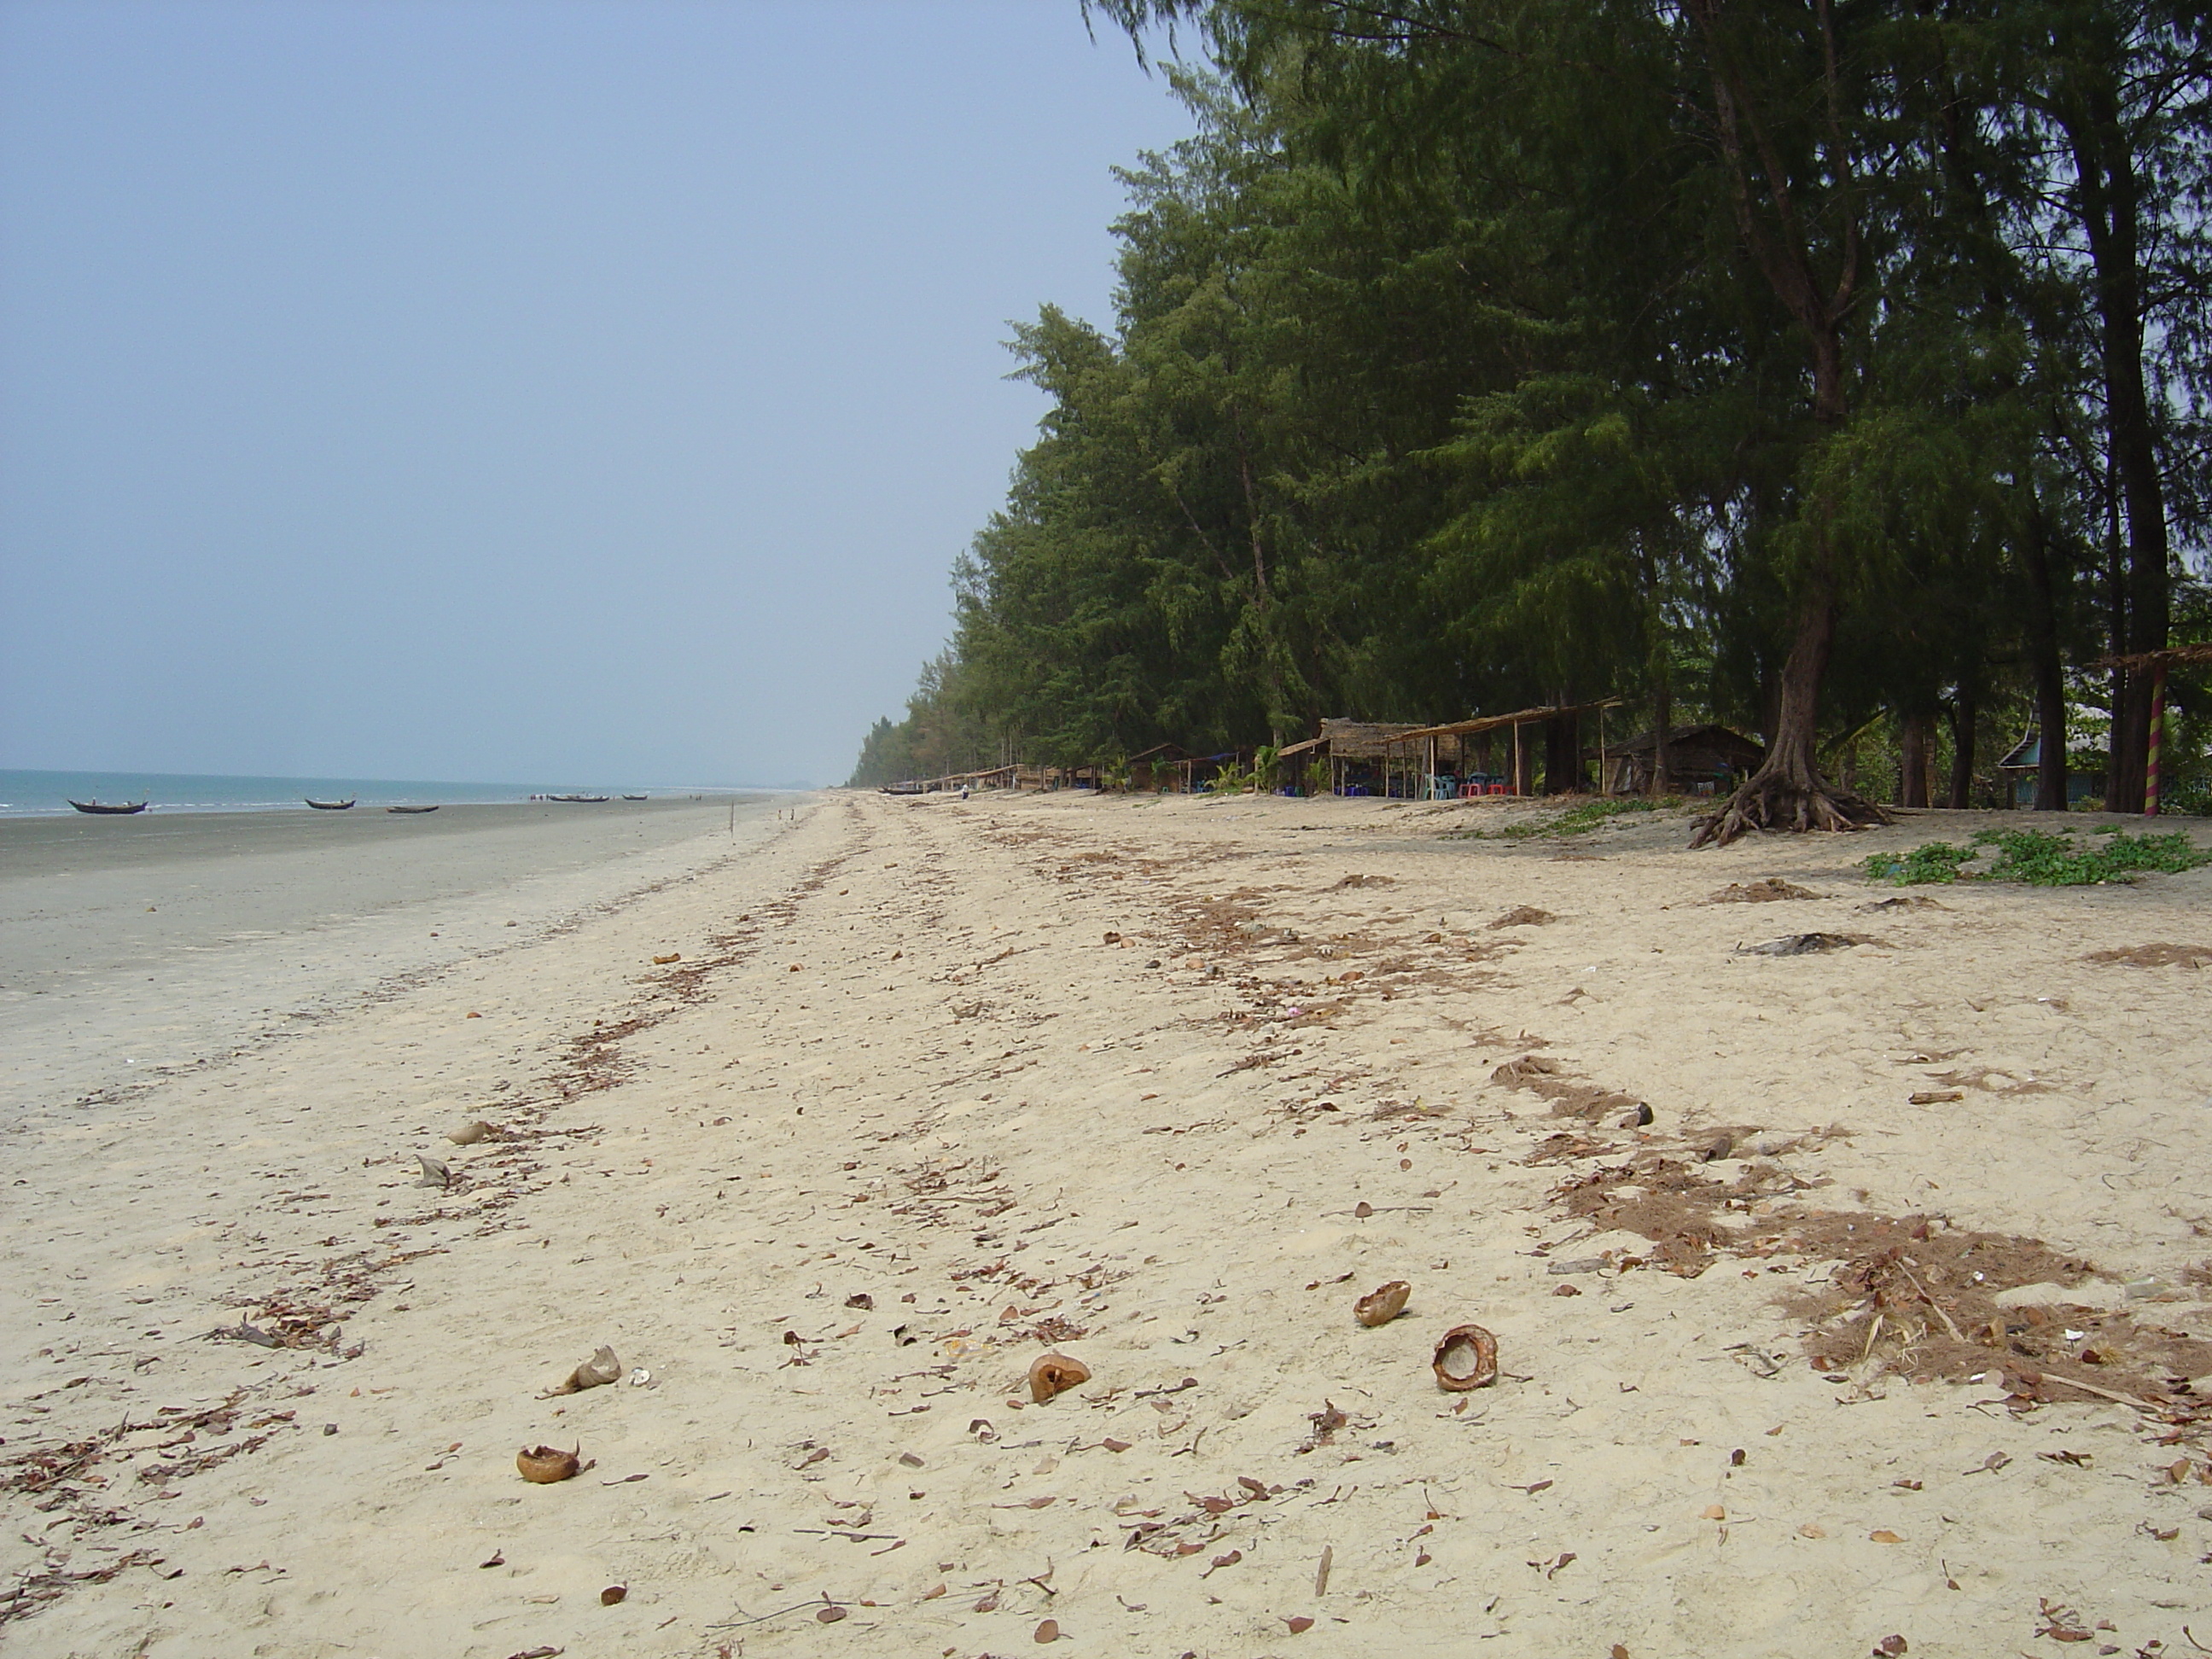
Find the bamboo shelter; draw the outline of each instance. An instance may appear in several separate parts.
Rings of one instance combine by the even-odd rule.
[[[1620,705],[1616,697],[1583,703],[1531,708],[1498,715],[1398,730],[1383,741],[1386,792],[1419,799],[1468,798],[1497,794],[1525,795],[1533,792],[1534,757],[1523,739],[1524,728],[1595,713],[1600,716],[1599,774],[1602,791],[1607,770],[1602,711]],[[1492,745],[1497,733],[1510,733],[1510,772],[1501,778],[1493,764]]]
[[[1329,769],[1329,793],[1339,795],[1385,793],[1390,743],[1413,727],[1407,724],[1360,721],[1340,718],[1323,718],[1316,736],[1278,750],[1278,763],[1301,760],[1325,762]]]

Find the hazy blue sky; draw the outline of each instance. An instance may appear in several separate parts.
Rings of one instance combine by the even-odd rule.
[[[1006,324],[1048,300],[1106,321],[1118,165],[1186,133],[1188,118],[1115,35],[1087,36],[1076,0],[722,0],[722,3],[216,0],[0,4],[0,766],[528,780],[833,782],[945,635],[949,563],[996,503],[1042,402],[1005,375]]]

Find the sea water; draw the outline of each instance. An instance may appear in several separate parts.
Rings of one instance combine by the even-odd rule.
[[[514,803],[547,793],[700,793],[705,790],[564,783],[482,783],[341,778],[275,777],[119,772],[74,772],[0,769],[0,817],[70,813],[70,800],[106,804],[149,801],[149,812],[307,810],[306,798],[326,800],[357,799],[362,808],[398,805]]]

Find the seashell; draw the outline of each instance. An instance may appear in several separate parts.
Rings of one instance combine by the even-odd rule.
[[[601,1345],[590,1360],[576,1367],[564,1381],[549,1392],[548,1397],[580,1392],[592,1388],[611,1384],[620,1380],[624,1368],[611,1346]]]
[[[1092,1376],[1089,1368],[1078,1359],[1055,1352],[1048,1352],[1038,1357],[1029,1368],[1028,1380],[1034,1403],[1045,1403],[1060,1393],[1088,1382]]]
[[[416,1185],[421,1187],[442,1188],[450,1186],[453,1178],[451,1168],[441,1160],[417,1152],[416,1157],[421,1168],[421,1174]]]
[[[524,1448],[518,1453],[517,1468],[523,1479],[534,1484],[551,1484],[574,1478],[580,1471],[580,1446],[576,1450],[563,1452],[551,1447],[541,1445],[534,1448]]]
[[[1453,1328],[1438,1342],[1431,1364],[1439,1386],[1448,1391],[1468,1392],[1493,1382],[1498,1374],[1496,1339],[1493,1334],[1478,1325],[1468,1324]]]
[[[1410,1295],[1410,1284],[1405,1281],[1392,1281],[1358,1298],[1354,1306],[1355,1316],[1363,1326],[1372,1328],[1382,1326],[1399,1316],[1406,1305]]]
[[[495,1126],[483,1120],[475,1120],[446,1133],[446,1139],[458,1146],[469,1146],[500,1137],[500,1132]]]

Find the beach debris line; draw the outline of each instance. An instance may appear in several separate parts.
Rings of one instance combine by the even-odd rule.
[[[600,1345],[590,1359],[577,1365],[562,1382],[539,1397],[545,1398],[577,1393],[593,1388],[611,1384],[620,1380],[625,1369],[611,1346]]]
[[[1449,1392],[1467,1392],[1493,1383],[1498,1375],[1497,1343],[1493,1334],[1480,1325],[1466,1324],[1450,1329],[1437,1344],[1431,1365],[1439,1386]]]
[[[1033,1361],[1029,1369],[1027,1381],[1034,1403],[1046,1403],[1057,1395],[1089,1382],[1093,1375],[1088,1366],[1077,1358],[1048,1351]]]
[[[526,1447],[519,1451],[516,1461],[519,1473],[525,1480],[535,1484],[552,1484],[573,1479],[585,1469],[593,1466],[580,1461],[580,1447],[564,1452],[550,1446],[539,1445],[535,1447]]]
[[[1769,877],[1748,884],[1733,883],[1709,896],[1706,903],[1745,902],[1765,902],[1793,900],[1813,900],[1822,896],[1814,891],[1778,878]]]
[[[2194,969],[2212,967],[2212,945],[2154,943],[2122,949],[2118,948],[2094,951],[2083,957],[2086,962],[2105,965],[2129,965],[2141,967],[2179,966]]]
[[[1735,954],[1757,954],[1778,957],[1789,957],[1820,953],[1877,942],[1857,935],[1815,932],[1788,936],[1759,945],[1737,947]]]
[[[1371,1328],[1389,1323],[1403,1311],[1410,1295],[1410,1285],[1407,1281],[1398,1280],[1387,1283],[1358,1299],[1354,1305],[1354,1315],[1360,1324]]]
[[[1486,925],[1492,930],[1518,927],[1547,925],[1559,919],[1555,915],[1532,906],[1522,905],[1507,911]]]

